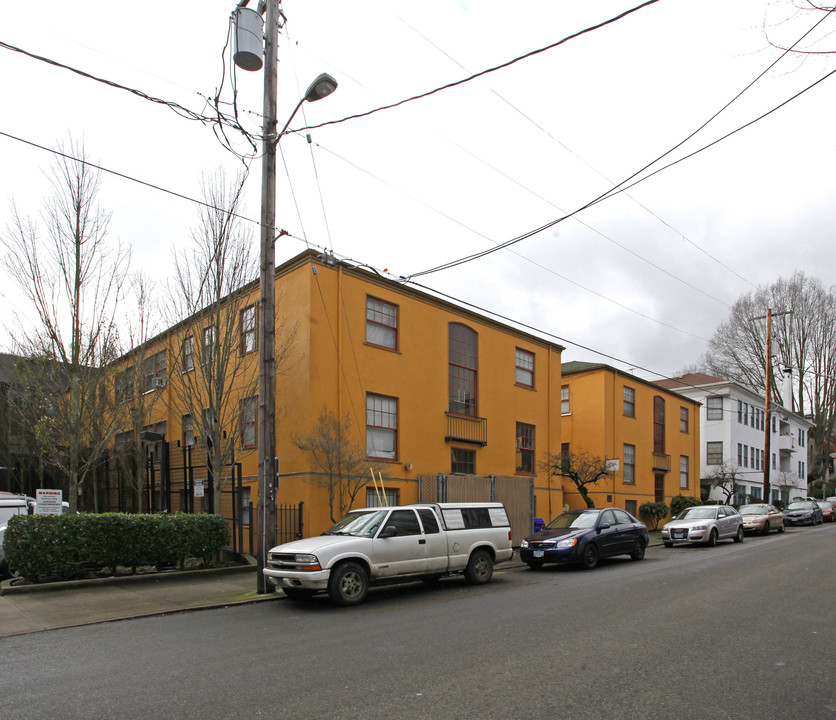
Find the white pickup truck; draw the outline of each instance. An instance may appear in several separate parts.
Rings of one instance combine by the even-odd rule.
[[[446,575],[462,573],[470,584],[486,584],[492,577],[494,564],[512,559],[511,529],[505,507],[500,503],[432,503],[390,507],[365,508],[352,511],[321,536],[294,541],[270,549],[263,572],[269,582],[281,588],[290,599],[306,599],[318,592],[326,591],[333,602],[339,605],[357,605],[365,599],[370,585],[415,580],[434,580]]]

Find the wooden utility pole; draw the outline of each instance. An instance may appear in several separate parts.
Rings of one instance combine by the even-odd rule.
[[[767,503],[771,503],[771,486],[770,481],[771,459],[771,390],[772,368],[771,330],[772,312],[771,308],[767,310],[766,320],[767,324],[766,333],[766,356],[765,389],[766,394],[765,403],[765,430],[764,449],[763,500]]]
[[[267,0],[265,24],[265,55],[264,72],[262,186],[261,202],[259,334],[259,360],[257,453],[258,457],[259,517],[258,571],[257,592],[261,594],[272,592],[275,588],[267,582],[261,571],[266,565],[267,553],[276,543],[275,451],[276,447],[275,414],[275,231],[276,200],[277,90],[277,48],[278,0]]]

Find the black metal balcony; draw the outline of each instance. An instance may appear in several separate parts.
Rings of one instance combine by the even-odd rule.
[[[447,418],[447,434],[444,441],[453,441],[477,444],[481,446],[487,446],[487,419],[479,417],[459,415],[454,413],[446,412]]]

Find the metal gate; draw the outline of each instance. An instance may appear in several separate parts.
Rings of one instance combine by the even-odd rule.
[[[445,474],[419,475],[418,492],[418,502],[501,502],[505,505],[511,525],[513,542],[518,548],[520,541],[532,532],[534,519],[534,477],[485,476]]]

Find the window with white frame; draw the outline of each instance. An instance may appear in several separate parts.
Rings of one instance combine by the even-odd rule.
[[[628,386],[623,386],[623,415],[627,417],[635,417],[635,389]]]
[[[561,390],[561,414],[570,414],[570,390],[569,385],[562,385]]]
[[[680,432],[685,433],[689,433],[689,409],[685,407],[680,407]]]
[[[533,389],[534,383],[534,363],[535,357],[533,353],[516,347],[515,354],[515,380],[516,384]]]
[[[241,428],[241,444],[242,448],[255,448],[257,443],[256,436],[256,425],[257,399],[254,395],[241,399],[241,416],[240,420]]]
[[[184,339],[182,349],[182,372],[188,372],[194,369],[194,338],[190,336]]]
[[[398,328],[399,310],[398,306],[367,295],[366,322],[366,343],[394,350],[398,349]]]
[[[210,363],[214,361],[216,352],[216,333],[214,324],[203,329],[203,352],[202,359],[204,363]]]
[[[182,439],[183,447],[190,447],[194,446],[194,424],[193,417],[190,413],[182,416]]]
[[[624,466],[623,471],[623,483],[634,484],[635,482],[635,458],[636,448],[634,444],[623,444],[623,462]]]
[[[689,487],[689,457],[681,454],[680,459],[680,489],[686,489]]]
[[[711,441],[706,443],[706,465],[721,465],[723,462],[723,441]]]
[[[723,420],[723,398],[720,396],[712,396],[706,398],[706,420]]]
[[[368,393],[366,400],[366,451],[368,457],[380,459],[395,460],[397,456],[398,402],[396,398]]]
[[[250,305],[241,310],[240,345],[241,354],[245,354],[253,352],[257,349],[256,342],[256,312],[255,305]]]

